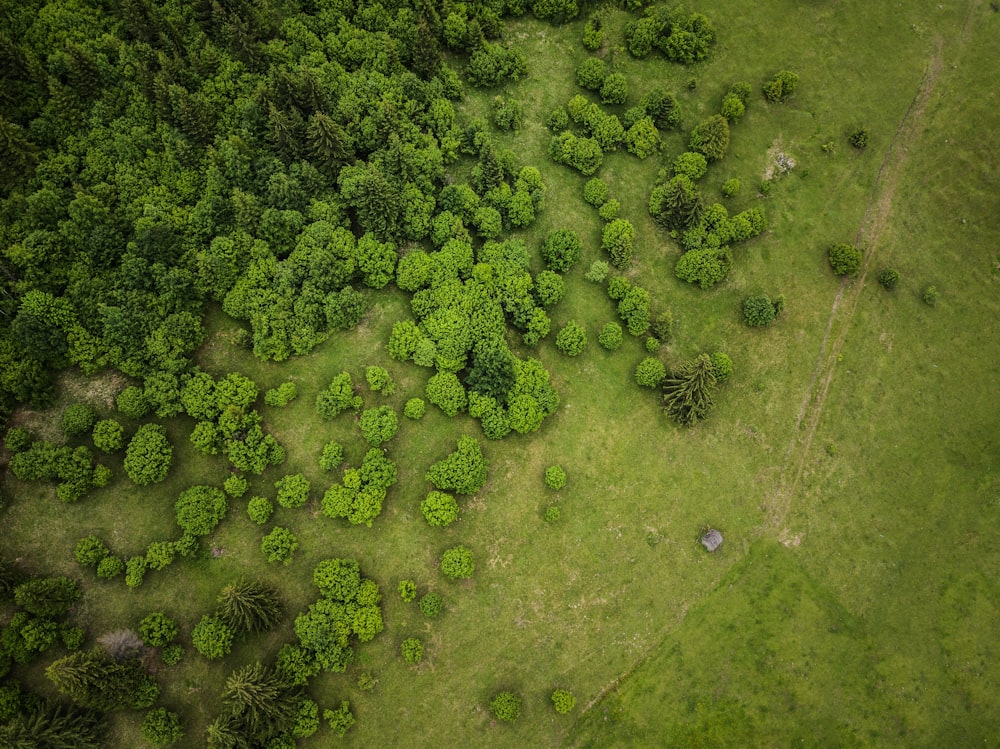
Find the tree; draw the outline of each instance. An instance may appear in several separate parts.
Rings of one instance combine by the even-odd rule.
[[[152,647],[162,647],[172,642],[179,635],[179,628],[176,622],[162,612],[153,612],[142,619],[139,625],[138,632],[143,643]]]
[[[751,296],[744,300],[743,307],[744,320],[749,327],[766,327],[775,319],[780,309],[779,302],[773,302],[766,294]]]
[[[559,229],[547,235],[541,247],[541,255],[548,269],[560,273],[568,271],[580,258],[582,251],[582,242],[579,236],[575,231],[568,229]]]
[[[854,275],[860,270],[862,263],[862,251],[854,245],[843,243],[836,243],[829,248],[828,257],[831,266],[835,273],[842,276]]]
[[[650,213],[657,222],[669,229],[682,231],[698,224],[704,209],[702,198],[690,177],[685,174],[678,174],[667,182],[654,188],[650,196],[649,207]]]
[[[689,151],[679,155],[674,161],[672,165],[672,169],[675,175],[683,175],[693,182],[701,178],[707,172],[707,161],[704,155],[698,152]]]
[[[692,283],[697,283],[703,289],[710,288],[725,278],[731,265],[731,259],[727,251],[712,248],[687,251],[679,258],[675,266],[675,275],[680,279]]]
[[[376,407],[362,412],[360,423],[362,433],[369,444],[373,446],[378,446],[392,438],[398,430],[398,418],[395,411],[387,406]]]
[[[554,490],[558,490],[564,487],[567,480],[567,476],[564,470],[560,466],[554,465],[547,468],[545,472],[545,482],[546,486]]]
[[[224,516],[228,508],[227,496],[219,489],[215,487],[200,485],[191,487],[183,492],[175,504],[175,514],[178,525],[187,533],[196,536],[207,535],[212,532]]]
[[[376,366],[367,366],[365,372],[366,380],[371,390],[385,396],[394,394],[394,383],[389,373],[385,368]]]
[[[664,408],[669,416],[682,425],[691,426],[699,420],[706,418],[713,404],[712,396],[717,383],[710,357],[705,353],[681,365],[664,379],[662,386]]]
[[[310,483],[303,474],[291,474],[278,480],[274,485],[277,490],[277,502],[280,506],[291,509],[299,507],[307,502],[310,488]]]
[[[602,237],[602,247],[611,257],[612,264],[617,268],[625,268],[631,263],[635,230],[631,222],[624,219],[615,219],[604,226]]]
[[[407,638],[401,642],[401,653],[405,662],[412,665],[416,665],[421,661],[423,653],[423,646],[420,640],[416,638]]]
[[[556,346],[560,351],[568,356],[577,356],[581,354],[585,348],[587,342],[585,329],[574,320],[570,320],[563,327],[556,336],[555,342]]]
[[[603,58],[596,57],[588,57],[576,68],[576,79],[577,85],[589,90],[596,91],[600,89],[607,75],[607,65]]]
[[[224,587],[218,597],[218,612],[223,621],[236,633],[249,633],[254,634],[267,631],[276,625],[281,619],[283,608],[277,590],[261,582],[244,578],[241,578]]]
[[[602,101],[606,104],[624,104],[628,96],[628,87],[627,80],[622,73],[609,73],[603,80],[600,87],[600,93]]]
[[[151,744],[158,747],[165,747],[177,742],[183,737],[183,729],[179,718],[176,714],[161,707],[148,711],[141,725],[141,731],[143,738]]]
[[[429,592],[422,596],[418,603],[418,607],[423,615],[429,618],[435,618],[439,615],[443,608],[443,601],[440,595],[433,592]]]
[[[54,618],[66,614],[77,600],[82,597],[82,591],[77,581],[67,577],[52,577],[50,578],[33,578],[14,588],[14,602],[24,610],[39,617]]]
[[[713,370],[717,383],[721,383],[728,379],[734,372],[734,366],[730,357],[724,352],[718,351],[711,355],[711,359]]]
[[[575,698],[570,692],[560,689],[556,689],[551,696],[551,700],[555,709],[558,714],[567,714],[572,711],[575,705]]]
[[[609,194],[609,190],[607,184],[599,178],[591,178],[585,185],[583,195],[585,201],[594,207],[598,208],[608,200]],[[550,265],[548,266],[554,270],[565,270],[567,269],[554,268]],[[544,249],[543,245],[543,259],[545,259]],[[569,230],[561,230],[569,232]]]
[[[459,513],[459,507],[453,496],[442,492],[432,490],[420,504],[421,511],[429,525],[440,527],[446,527],[458,519]]]
[[[720,160],[724,157],[729,144],[729,126],[726,118],[721,115],[713,115],[698,125],[692,132],[689,144],[691,150],[702,154],[709,160]]]
[[[511,723],[517,720],[521,711],[521,702],[520,698],[510,691],[501,691],[494,696],[490,703],[489,708],[492,715],[498,720]]]
[[[126,453],[123,464],[126,473],[133,482],[141,486],[157,483],[165,479],[172,460],[173,451],[163,426],[156,424],[144,424],[138,429],[126,448]]]
[[[425,390],[426,399],[432,404],[438,406],[447,416],[455,416],[460,410],[467,408],[467,396],[465,390],[457,376],[451,372],[439,372],[428,380]]]
[[[247,510],[249,518],[255,523],[259,525],[265,524],[272,514],[274,510],[273,504],[267,498],[259,496],[253,496],[248,502]]]
[[[658,387],[666,375],[665,367],[659,359],[652,357],[645,357],[637,366],[634,373],[635,380],[638,385],[645,387],[654,388]]]
[[[204,615],[199,622],[193,629],[191,635],[193,646],[202,656],[210,660],[218,659],[230,653],[234,637],[234,632],[219,615]]]
[[[362,404],[362,398],[354,394],[353,382],[349,373],[341,372],[331,382],[327,389],[317,396],[316,409],[319,415],[328,420],[332,419],[344,410],[351,409],[356,411],[360,409]]]
[[[343,700],[337,710],[326,709],[323,713],[323,717],[329,724],[332,731],[342,738],[346,733],[354,724],[356,720],[350,710],[349,701]]]
[[[549,308],[555,305],[562,299],[565,292],[565,285],[563,279],[559,274],[549,270],[539,271],[535,278],[534,295],[539,305],[544,308]]]
[[[772,102],[781,102],[796,89],[798,81],[798,75],[790,71],[784,70],[776,73],[770,81],[766,82],[763,86],[763,92],[766,98]]]
[[[294,552],[299,546],[296,536],[287,528],[276,526],[271,532],[263,537],[261,543],[261,550],[264,554],[268,562],[281,562],[287,565],[291,563]]]
[[[75,548],[75,557],[77,562],[82,566],[95,567],[102,560],[110,554],[110,551],[101,539],[94,535],[90,535],[79,540]]]
[[[156,701],[159,691],[157,684],[147,673],[138,659],[130,657],[118,663],[101,648],[77,651],[52,663],[46,670],[45,674],[58,690],[82,707],[103,711],[111,711],[127,706],[138,708],[147,707]]]
[[[471,551],[463,545],[459,545],[446,550],[442,555],[440,565],[442,573],[451,579],[466,579],[472,577],[475,569],[475,562]]]
[[[111,419],[106,419],[97,422],[93,427],[92,438],[96,448],[106,453],[112,453],[121,449],[124,444],[124,431],[122,425],[116,421]]]
[[[82,435],[91,430],[95,423],[96,419],[96,414],[90,406],[80,403],[69,405],[62,414],[61,425],[62,431],[69,437],[74,437]]]
[[[458,439],[456,450],[440,461],[431,465],[426,475],[427,480],[440,490],[453,490],[459,494],[471,495],[477,492],[486,482],[488,470],[488,464],[477,441],[473,437],[463,436]]]
[[[219,717],[236,735],[243,736],[249,746],[266,746],[273,740],[290,733],[298,715],[301,689],[288,684],[277,669],[257,663],[244,666],[232,673],[226,682],[222,694],[223,714]]]
[[[265,392],[264,401],[266,405],[274,407],[284,407],[297,397],[297,387],[294,382],[288,381],[275,388],[270,389]]]
[[[313,574],[313,582],[319,590],[321,595],[332,600],[346,602],[353,600],[360,589],[361,579],[359,563],[352,559],[328,559],[320,562],[315,568]]]

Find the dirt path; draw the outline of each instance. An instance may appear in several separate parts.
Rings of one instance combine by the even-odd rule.
[[[934,53],[925,68],[918,90],[897,129],[880,166],[873,189],[873,193],[855,238],[855,244],[865,248],[863,265],[857,277],[844,279],[833,302],[813,374],[797,418],[794,434],[785,451],[779,480],[768,506],[767,526],[785,535],[784,526],[792,499],[798,488],[842,349],[851,326],[866,279],[880,248],[881,238],[888,221],[895,193],[909,157],[908,144],[918,130],[942,68],[942,42],[938,39]]]

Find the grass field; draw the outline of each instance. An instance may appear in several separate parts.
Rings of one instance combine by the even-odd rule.
[[[189,447],[187,418],[168,422],[176,460],[166,483],[140,490],[124,477],[118,460],[113,484],[76,505],[60,505],[51,489],[6,478],[1,551],[47,573],[81,576],[88,590],[78,617],[92,635],[126,626],[159,608],[185,622],[185,636],[227,581],[246,572],[280,586],[289,613],[280,627],[210,664],[192,651],[162,678],[164,705],[181,713],[189,726],[183,747],[199,747],[227,674],[293,640],[293,616],[315,597],[308,578],[316,561],[353,556],[382,589],[386,627],[344,675],[322,676],[310,688],[323,709],[349,698],[358,723],[341,743],[347,746],[993,746],[1000,731],[1000,674],[994,640],[999,624],[1000,429],[996,413],[1000,260],[998,101],[990,73],[1000,62],[1000,17],[985,2],[788,4],[774,0],[740,7],[717,1],[688,6],[714,19],[720,41],[710,62],[688,69],[615,51],[629,15],[610,11],[603,51],[629,78],[632,101],[656,85],[678,92],[686,130],[716,110],[730,83],[747,79],[755,89],[746,115],[734,128],[728,157],[710,168],[702,186],[710,201],[730,176],[743,181],[729,211],[762,204],[770,220],[767,234],[734,250],[736,265],[727,281],[708,293],[681,283],[672,274],[679,250],[651,221],[645,204],[657,172],[685,148],[681,134],[667,135],[663,155],[640,162],[626,152],[607,155],[601,173],[637,230],[636,261],[628,274],[675,314],[675,340],[662,356],[671,365],[702,351],[726,350],[737,366],[709,421],[681,430],[660,414],[654,394],[632,383],[632,370],[645,354],[637,338],[611,354],[597,346],[596,331],[616,314],[603,289],[582,278],[591,261],[601,259],[599,217],[581,198],[586,178],[547,159],[546,115],[573,95],[582,20],[559,28],[528,19],[509,23],[509,33],[527,53],[532,73],[507,91],[526,104],[525,129],[499,138],[541,171],[548,187],[545,210],[525,238],[533,249],[546,231],[569,226],[585,237],[584,260],[567,275],[567,297],[553,312],[554,329],[575,318],[591,333],[584,356],[564,358],[548,338],[535,353],[551,371],[562,405],[537,434],[484,443],[491,478],[448,530],[427,527],[417,506],[429,488],[423,473],[464,434],[482,435],[469,417],[446,418],[432,406],[421,422],[404,422],[387,448],[401,475],[374,527],[347,528],[320,515],[319,498],[332,480],[317,469],[321,445],[338,438],[355,465],[366,448],[350,415],[319,423],[314,396],[342,369],[362,383],[365,364],[385,365],[398,383],[388,399],[365,392],[366,405],[401,405],[424,388],[427,371],[390,361],[385,348],[391,324],[409,313],[403,293],[381,292],[359,330],[332,338],[307,357],[266,365],[233,343],[238,325],[215,310],[198,363],[214,375],[241,370],[264,388],[294,379],[301,396],[285,409],[264,409],[265,425],[289,451],[288,462],[254,482],[249,493],[274,497],[274,480],[301,471],[312,480],[311,503],[296,510],[279,509],[264,529],[250,523],[240,499],[198,557],[177,562],[133,591],[81,572],[71,556],[77,538],[97,532],[120,554],[141,553],[149,541],[174,536],[172,502],[186,485],[222,482],[226,467]],[[870,259],[863,278],[841,283],[826,266],[825,247],[858,238]],[[740,302],[755,292],[787,296],[787,308],[772,328],[752,332],[740,322]],[[266,566],[258,542],[271,524],[290,527],[302,544],[290,566]],[[475,550],[477,570],[471,581],[450,583],[435,569],[441,551],[459,542]],[[445,613],[430,621],[394,593],[403,577],[444,595]],[[800,88],[785,105],[766,104],[758,86],[781,67],[800,73]],[[522,717],[512,726],[495,724],[486,708],[491,694],[507,687],[524,697]],[[792,155],[799,165],[764,198],[756,192],[774,147]],[[116,715],[113,746],[140,746],[138,713]],[[73,378],[64,389],[65,404],[85,391],[98,403],[110,384]],[[417,668],[403,663],[398,644],[412,635],[425,641],[425,659]],[[577,695],[575,713],[558,717],[547,698],[557,686]],[[726,534],[723,548],[708,556],[697,539],[709,524]],[[544,467],[559,463],[570,475],[558,494],[543,485]],[[901,287],[886,293],[874,279],[886,264],[901,271]],[[867,151],[851,149],[845,135],[860,124],[873,132]],[[466,100],[465,113],[487,115],[493,92]],[[40,430],[59,417],[54,412],[19,416]],[[301,746],[326,748],[337,741],[324,729]],[[370,693],[355,686],[361,671],[380,680]],[[928,284],[942,292],[936,307],[920,301]],[[557,523],[541,519],[551,501],[562,509]],[[39,668],[25,680],[48,690]]]

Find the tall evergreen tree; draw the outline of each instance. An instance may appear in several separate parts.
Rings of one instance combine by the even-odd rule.
[[[218,598],[219,613],[225,623],[235,632],[256,633],[266,631],[279,622],[282,614],[282,606],[276,590],[258,581],[240,579],[225,587]]]
[[[662,386],[664,408],[673,419],[682,425],[689,426],[706,417],[713,406],[713,392],[716,385],[715,371],[710,358],[707,354],[702,354],[693,360],[686,362],[664,379]]]

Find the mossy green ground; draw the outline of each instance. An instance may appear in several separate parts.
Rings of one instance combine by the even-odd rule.
[[[71,557],[77,538],[95,531],[119,554],[140,554],[149,541],[175,536],[172,505],[180,490],[194,483],[222,484],[225,462],[200,456],[186,441],[192,421],[168,422],[176,459],[166,483],[141,489],[127,481],[116,458],[112,485],[75,505],[61,505],[49,488],[6,480],[1,550],[40,572],[73,574],[88,590],[78,616],[93,637],[161,609],[183,621],[183,639],[226,582],[243,573],[279,586],[290,613],[274,632],[244,641],[222,662],[207,663],[189,648],[181,665],[160,671],[164,706],[181,712],[189,729],[183,747],[200,747],[226,675],[249,660],[269,658],[292,634],[292,617],[312,600],[311,569],[322,558],[352,556],[383,590],[386,627],[344,675],[322,676],[310,688],[323,709],[348,698],[359,721],[342,743],[349,746],[727,746],[782,745],[935,746],[989,744],[1000,731],[1000,674],[993,640],[1000,621],[996,541],[1000,508],[999,430],[996,417],[999,252],[997,102],[989,74],[1000,61],[1000,17],[985,3],[840,3],[830,6],[704,2],[691,7],[713,18],[720,41],[710,62],[688,69],[616,51],[627,15],[611,12],[603,51],[629,78],[632,102],[655,85],[679,93],[686,131],[717,108],[730,83],[745,79],[755,87],[746,116],[733,127],[730,152],[701,182],[711,201],[730,176],[744,183],[729,210],[762,204],[769,218],[768,234],[734,250],[736,265],[727,282],[707,293],[676,281],[671,268],[680,250],[651,223],[645,204],[657,171],[685,147],[683,135],[667,135],[663,155],[640,162],[625,152],[608,155],[600,172],[637,230],[636,260],[628,273],[676,316],[675,340],[660,355],[671,364],[704,350],[726,350],[737,366],[709,421],[687,431],[670,424],[630,375],[645,353],[637,338],[610,354],[595,343],[600,325],[615,318],[613,304],[582,273],[601,255],[598,213],[582,201],[583,176],[548,161],[545,116],[573,95],[582,20],[560,28],[526,20],[510,24],[510,35],[527,51],[532,73],[506,92],[525,101],[527,126],[501,139],[541,171],[549,188],[545,209],[525,239],[534,250],[546,231],[569,226],[585,237],[584,259],[567,277],[567,297],[553,312],[554,328],[572,318],[587,326],[591,341],[581,358],[564,358],[547,339],[536,353],[551,371],[563,403],[537,434],[490,444],[467,416],[449,420],[433,407],[386,445],[401,475],[374,527],[349,528],[321,516],[317,502],[334,477],[317,468],[322,444],[338,438],[355,466],[367,448],[351,415],[322,423],[313,412],[314,397],[339,370],[350,370],[370,407],[421,395],[429,371],[387,360],[390,324],[409,313],[402,293],[372,293],[373,308],[358,330],[331,339],[307,357],[264,365],[233,343],[238,325],[215,312],[198,362],[215,375],[241,370],[265,389],[292,378],[301,395],[285,409],[264,409],[265,425],[289,451],[289,461],[255,481],[196,559],[180,560],[133,591],[80,570]],[[447,453],[461,433],[480,436],[490,462],[490,480],[449,529],[430,528],[420,515],[426,467]],[[258,493],[274,498],[274,480],[300,470],[314,482],[309,504],[257,527],[245,515],[246,498]],[[825,264],[825,246],[859,235],[872,262],[866,279],[842,285]],[[787,309],[766,331],[742,327],[738,306],[751,293],[785,294]],[[267,566],[258,543],[273,524],[290,527],[302,544],[290,566]],[[448,582],[435,568],[441,551],[459,542],[475,550],[478,569],[472,581]],[[394,593],[403,577],[445,597],[445,613],[430,621]],[[770,106],[759,93],[760,84],[781,67],[800,73],[800,88],[787,103]],[[522,716],[513,726],[494,724],[485,705],[502,688],[524,697]],[[798,162],[764,200],[756,194],[774,148]],[[367,364],[387,365],[398,386],[390,398],[368,393],[362,379]],[[115,716],[115,746],[138,746],[138,714]],[[416,668],[403,663],[398,644],[411,635],[424,640],[424,661]],[[556,687],[574,692],[578,706],[570,716],[557,716],[547,698]],[[709,556],[696,541],[708,524],[722,529],[726,544]],[[558,493],[544,487],[544,469],[558,462],[570,478]],[[901,271],[901,287],[888,294],[874,280],[885,264]],[[861,124],[873,133],[867,151],[852,150],[845,135]],[[468,99],[466,112],[488,114],[492,92]],[[925,70],[934,75],[924,108],[906,115],[926,83]],[[21,417],[38,426],[59,419],[57,410]],[[933,309],[919,299],[930,283],[943,293]],[[301,746],[327,747],[336,740],[324,730]],[[558,522],[543,522],[544,509],[555,500],[563,510]],[[380,680],[368,693],[355,685],[364,670]],[[48,688],[37,664],[26,678],[42,692]],[[876,219],[888,185],[893,192],[883,223]],[[76,383],[99,398],[102,382]],[[903,121],[906,142],[892,142]],[[821,387],[835,352],[828,389]]]

